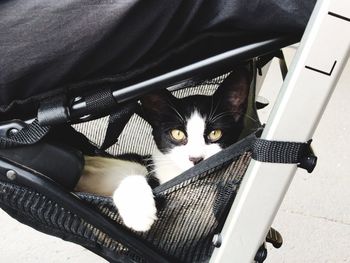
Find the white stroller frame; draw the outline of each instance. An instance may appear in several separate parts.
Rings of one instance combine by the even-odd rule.
[[[346,0],[318,0],[291,66],[272,111],[267,122],[261,138],[276,141],[307,142],[311,139],[350,54],[350,2]],[[212,263],[243,262],[253,262],[257,251],[263,242],[292,180],[297,168],[295,164],[264,163],[252,159],[220,236],[216,236],[216,243],[220,243],[219,247],[215,249],[210,261]]]

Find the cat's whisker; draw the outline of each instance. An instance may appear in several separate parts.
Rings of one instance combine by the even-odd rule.
[[[157,160],[157,165],[160,164],[173,164],[173,162],[168,160]]]
[[[214,113],[213,109],[214,110],[213,106],[214,108],[214,96],[211,96],[211,105],[210,112],[208,116],[208,119],[211,119],[213,117]]]
[[[175,111],[175,112],[177,115],[181,120],[181,121],[185,123],[185,121],[183,117],[182,116],[174,106],[172,103],[169,103],[170,108]]]
[[[173,164],[173,162],[169,160],[164,160],[166,159],[162,160],[156,159],[155,161],[157,162],[157,166],[159,164]]]
[[[222,115],[232,114],[232,112],[230,111],[225,111],[227,112],[218,113],[220,114],[216,115],[213,117],[214,119]]]
[[[215,117],[209,120],[212,122],[214,122],[218,120],[223,117],[232,115],[233,114],[237,113],[238,114],[242,114],[239,112],[224,112],[222,113],[221,113],[215,116]],[[243,115],[254,122],[254,123],[258,123],[259,121],[259,120],[254,118],[251,116],[247,114],[245,114]]]
[[[168,157],[161,155],[153,155],[151,159],[149,160],[154,161],[161,161],[165,160],[170,161]]]
[[[209,121],[214,122],[223,117],[232,115],[232,112],[228,111],[226,112],[224,112],[217,115],[213,117],[213,118]]]
[[[168,163],[157,163],[157,166],[153,166],[153,169],[148,169],[148,174],[155,174],[157,175],[159,170],[161,170],[160,168],[174,164],[171,162]]]
[[[217,110],[219,106],[221,101],[217,102],[217,103],[214,110],[213,111],[210,118],[208,119],[212,119]]]
[[[152,163],[145,165],[146,168],[153,167],[155,165]]]
[[[170,126],[176,125],[174,126],[178,125],[178,122],[174,121],[165,121],[162,123]]]

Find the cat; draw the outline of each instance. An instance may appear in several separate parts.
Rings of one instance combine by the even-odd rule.
[[[152,175],[161,184],[172,179],[193,166],[213,155],[237,141],[244,127],[244,116],[247,110],[249,88],[251,80],[248,70],[244,67],[239,67],[230,74],[218,88],[212,96],[196,95],[179,99],[175,97],[168,91],[164,90],[151,93],[141,98],[141,103],[145,118],[152,127],[152,135],[157,146],[149,162],[140,157],[134,158],[112,158],[85,156],[85,168],[76,188],[77,191],[92,192],[100,195],[111,196],[125,225],[136,231],[148,231],[157,218],[157,211],[153,194],[149,182]],[[150,162],[152,170],[147,169]]]

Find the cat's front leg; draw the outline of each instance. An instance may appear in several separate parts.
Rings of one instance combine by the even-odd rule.
[[[114,202],[123,221],[126,226],[136,231],[148,231],[151,227],[154,222],[157,218],[157,211],[153,194],[152,190],[147,181],[145,177],[140,175],[133,175],[129,176],[122,180],[120,184],[114,192],[113,197]]]

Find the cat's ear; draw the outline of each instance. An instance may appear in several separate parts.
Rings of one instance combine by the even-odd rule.
[[[215,102],[222,105],[232,113],[235,120],[236,121],[240,120],[245,114],[247,109],[248,99],[251,81],[251,75],[249,70],[246,67],[242,66],[234,69],[226,78],[221,84],[218,88],[214,95]]]
[[[169,111],[169,106],[175,98],[168,90],[164,89],[160,90],[158,90],[154,92],[149,93],[143,96],[140,101],[141,101],[144,116],[146,120],[150,122],[151,125],[158,121],[161,121],[162,117],[165,113]]]

